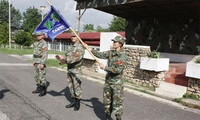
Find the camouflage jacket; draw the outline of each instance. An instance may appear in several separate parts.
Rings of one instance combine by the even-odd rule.
[[[92,53],[97,57],[103,59],[108,59],[108,64],[109,65],[105,66],[104,70],[107,71],[106,82],[108,82],[114,84],[122,84],[123,82],[123,78],[122,80],[123,76],[122,77],[123,73],[123,69],[124,70],[127,63],[127,56],[124,50],[120,49],[120,51],[112,50],[107,51],[103,52],[99,52],[95,50],[92,50]]]
[[[41,39],[43,40],[38,41],[34,43],[34,50],[33,59],[33,63],[47,64],[46,63],[46,62],[48,55],[48,47],[46,46],[48,46],[45,40]]]
[[[75,43],[69,47],[66,53],[65,52],[65,56],[64,58],[68,67],[68,71],[77,72],[75,69],[80,69],[80,68],[82,64],[83,57],[85,53],[85,49],[83,47],[81,43],[77,42]]]

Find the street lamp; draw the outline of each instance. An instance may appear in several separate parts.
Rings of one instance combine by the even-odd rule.
[[[40,6],[42,13],[42,21],[43,19],[43,12],[46,7],[47,6]]]

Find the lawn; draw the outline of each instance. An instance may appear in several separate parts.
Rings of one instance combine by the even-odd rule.
[[[47,59],[46,64],[47,67],[66,67],[66,64],[60,65],[59,66],[60,61],[56,59]],[[27,60],[30,61],[32,64],[32,60]]]
[[[19,49],[12,49],[4,48],[0,48],[0,53],[9,54],[11,54],[22,55],[20,56],[28,54],[33,54],[33,49],[21,49],[23,50]],[[63,55],[66,53],[64,52],[50,51],[48,51],[48,54],[56,54]]]

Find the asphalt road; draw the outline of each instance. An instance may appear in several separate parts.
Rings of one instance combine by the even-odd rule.
[[[102,120],[105,118],[104,113],[102,102],[103,90],[103,85],[96,82],[92,82],[88,80],[84,79],[82,83],[83,93],[81,103],[81,107],[79,111],[73,111],[73,108],[69,109],[65,109],[65,105],[71,101],[70,96],[69,89],[67,88],[66,73],[51,68],[47,68],[47,79],[50,83],[47,95],[43,97],[31,93],[35,88],[34,73],[34,69],[29,62],[7,55],[0,53],[0,111],[7,115],[11,120]],[[124,109],[124,114],[122,118],[124,120],[200,120],[200,114],[183,109],[167,104],[143,97],[132,94],[125,92],[125,98],[123,103]],[[115,119],[114,114],[111,118]]]

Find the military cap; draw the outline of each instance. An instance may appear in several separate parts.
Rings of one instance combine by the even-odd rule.
[[[37,36],[45,35],[45,33],[36,33],[36,37]]]
[[[76,36],[72,31],[71,36],[71,37],[75,37]],[[75,31],[77,35],[79,35],[78,31]]]
[[[119,42],[123,44],[124,44],[126,39],[123,37],[119,35],[118,35],[113,39],[110,40],[114,41]]]

